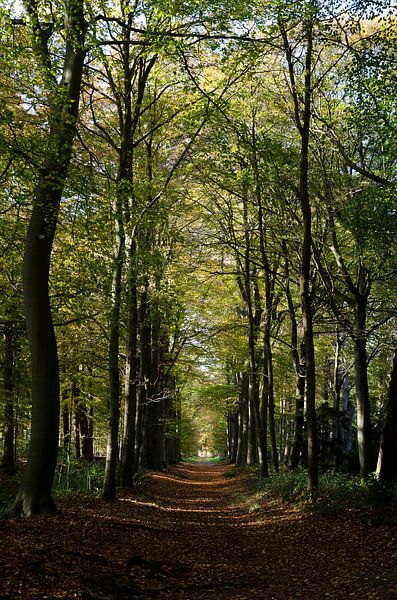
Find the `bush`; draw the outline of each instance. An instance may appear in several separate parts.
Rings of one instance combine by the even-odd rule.
[[[374,474],[364,479],[343,473],[325,473],[320,476],[318,494],[315,499],[309,498],[307,491],[307,473],[304,469],[293,472],[286,472],[277,474],[268,479],[261,479],[258,488],[260,496],[278,498],[284,502],[301,503],[304,510],[329,515],[349,514],[353,512],[372,522],[381,522],[388,521],[397,522],[397,484],[390,484],[378,481]]]
[[[104,460],[95,460],[92,462],[66,457],[58,463],[54,481],[54,490],[59,496],[66,493],[83,492],[94,495],[99,494],[102,488],[104,469]]]
[[[148,471],[142,468],[139,468],[135,474],[133,476],[133,487],[138,490],[140,491],[144,491],[147,486],[148,482]]]
[[[282,472],[275,474],[268,478],[261,478],[259,485],[260,494],[266,497],[274,497],[280,499],[284,502],[289,502],[293,503],[302,500],[306,494],[307,482],[307,473],[303,470],[291,472]]]

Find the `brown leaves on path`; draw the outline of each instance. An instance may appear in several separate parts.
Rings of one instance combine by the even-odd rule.
[[[117,503],[110,504],[94,499],[62,503],[60,515],[17,521],[7,521],[0,524],[1,545],[0,564],[0,600],[29,599],[130,600],[163,599],[208,600],[295,599],[310,600],[352,598],[359,600],[367,598],[387,600],[397,599],[397,529],[385,526],[373,527],[347,519],[334,519],[305,514],[296,508],[274,502],[258,503],[242,474],[232,479],[223,477],[229,467],[208,463],[182,464],[168,471],[150,474],[149,496],[125,492]]]

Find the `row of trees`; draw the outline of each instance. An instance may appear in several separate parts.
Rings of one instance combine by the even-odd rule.
[[[30,514],[54,510],[51,492],[58,451],[61,408],[64,445],[69,449],[73,429],[77,455],[93,458],[95,436],[100,451],[107,437],[103,498],[115,499],[117,482],[129,487],[140,464],[154,469],[179,460],[181,431],[180,388],[190,381],[226,372],[229,458],[240,463],[259,462],[263,476],[268,474],[268,439],[275,471],[286,454],[292,469],[303,459],[309,466],[309,491],[317,488],[318,458],[316,355],[335,341],[333,398],[325,413],[322,450],[331,444],[341,449],[348,406],[340,398],[353,352],[360,469],[363,476],[374,468],[367,347],[386,358],[393,347],[395,236],[393,70],[395,51],[394,21],[377,2],[368,9],[310,2],[271,2],[252,7],[199,5],[171,7],[161,4],[101,3],[67,0],[63,14],[50,4],[27,0],[20,15],[6,9],[2,15],[2,114],[0,122],[3,248],[3,296],[5,423],[4,466],[13,467],[16,399],[29,412],[26,391],[25,316],[31,356],[31,436],[26,472],[12,511]],[[276,373],[289,351],[296,385],[295,409],[288,414],[291,367]],[[23,281],[24,311],[21,298],[21,257],[24,238]],[[326,389],[330,388],[330,376],[320,375]],[[237,404],[231,401],[236,384],[239,390]],[[199,357],[211,351],[209,365]],[[104,397],[109,412],[104,424]]]

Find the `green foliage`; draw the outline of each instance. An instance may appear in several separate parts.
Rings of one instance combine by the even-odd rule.
[[[284,502],[301,504],[304,510],[332,516],[341,515],[357,514],[371,522],[377,522],[390,521],[397,522],[397,485],[378,481],[374,473],[365,479],[342,473],[325,473],[320,476],[319,493],[315,499],[309,499],[307,492],[307,473],[304,469],[291,472],[283,472],[266,479],[261,479],[258,488],[260,496],[268,498],[277,498]]]
[[[146,490],[148,483],[148,473],[147,469],[139,468],[133,477],[133,485],[134,489],[139,490],[137,491],[143,492]]]
[[[307,472],[303,470],[291,472],[282,472],[275,474],[268,478],[261,479],[259,485],[259,491],[260,495],[268,498],[273,497],[277,498],[285,502],[295,502],[302,501],[305,497],[307,485]]]
[[[72,495],[79,491],[90,495],[97,495],[101,492],[104,470],[104,460],[96,460],[89,462],[83,460],[79,460],[66,456],[62,457],[58,463],[55,477],[54,490],[58,496],[67,495]]]

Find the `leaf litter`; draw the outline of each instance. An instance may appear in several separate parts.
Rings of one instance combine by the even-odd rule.
[[[205,600],[280,600],[362,599],[397,600],[397,527],[384,525],[372,526],[350,516],[342,518],[305,513],[297,507],[271,500],[258,500],[244,473],[239,471],[234,478],[223,477],[231,467],[212,463],[182,463],[172,469],[150,473],[148,492],[121,491],[118,503],[109,503],[93,498],[79,498],[61,501],[58,515],[18,520],[8,520],[0,522],[0,600],[34,599],[65,600],[133,600],[164,599]]]

